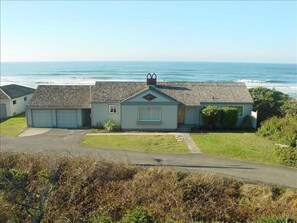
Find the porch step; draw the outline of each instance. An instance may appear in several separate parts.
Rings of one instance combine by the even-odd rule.
[[[179,124],[177,130],[177,132],[191,132],[192,128],[196,126],[195,125],[181,124]]]
[[[177,129],[177,132],[181,132],[186,133],[191,132],[191,129]]]
[[[179,132],[191,132],[191,128],[189,127],[178,127],[176,131]]]

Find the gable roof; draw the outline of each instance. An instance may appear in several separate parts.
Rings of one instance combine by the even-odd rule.
[[[36,90],[33,96],[28,105],[31,108],[90,108],[92,88],[90,85],[40,85]]]
[[[155,86],[148,86],[143,82],[97,82],[95,85],[92,97],[92,102],[121,102],[150,88],[154,88],[181,103],[190,106],[195,106],[204,103],[253,103],[252,97],[244,83],[218,83],[196,82],[160,82]]]
[[[173,102],[177,103],[179,102],[175,100],[175,99],[164,93],[155,87],[155,86],[150,85],[144,88],[144,89],[129,97],[121,101],[122,102],[129,101],[129,100],[134,98],[145,92],[150,91],[155,92],[155,93],[160,95],[164,97]]]
[[[34,93],[35,89],[19,85],[13,84],[9,84],[11,85],[0,86],[0,99],[13,99],[24,96],[30,94]]]

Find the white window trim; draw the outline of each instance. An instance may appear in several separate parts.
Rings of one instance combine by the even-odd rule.
[[[161,107],[149,106],[144,106],[142,107],[138,107],[138,121],[141,122],[161,122],[162,116],[162,111]],[[159,119],[157,120],[141,120],[140,117],[140,110],[143,109],[147,109],[150,108],[159,109]]]
[[[16,99],[12,101],[12,104],[15,105],[17,104],[17,100]],[[14,104],[14,102],[15,102],[15,103]]]
[[[118,106],[114,104],[113,105],[109,105],[108,108],[108,114],[118,114]],[[111,108],[114,107],[116,110],[116,112],[111,112]]]

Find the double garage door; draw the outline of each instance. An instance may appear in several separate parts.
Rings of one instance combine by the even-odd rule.
[[[63,109],[58,109],[56,110],[32,110],[32,121],[33,127],[53,127],[55,123],[58,128],[78,128],[77,110],[70,110],[66,109],[62,110]],[[56,112],[56,115],[53,115],[53,112]],[[55,118],[56,120],[53,119]]]

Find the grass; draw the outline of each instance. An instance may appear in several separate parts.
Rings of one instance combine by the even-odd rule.
[[[15,137],[22,133],[26,127],[26,122],[25,113],[20,113],[22,114],[19,114],[10,118],[3,120],[0,124],[0,134],[6,136],[11,136]]]
[[[210,133],[202,134],[196,133],[198,134],[191,134],[193,139],[201,150],[204,153],[211,156],[227,158],[240,160],[245,161],[249,161],[261,163],[274,164],[279,164],[278,160],[273,151],[275,146],[273,142],[269,140],[256,135],[255,133]]]
[[[143,168],[107,161],[94,156],[64,156],[56,154],[26,154],[6,152],[0,152],[0,222],[32,222],[32,218],[23,207],[28,205],[32,206],[31,213],[37,214],[43,198],[47,191],[51,190],[44,209],[45,213],[41,222],[121,222],[126,213],[141,208],[150,213],[157,222],[174,222],[178,223],[199,222],[254,222],[259,219],[284,216],[292,218],[296,223],[297,217],[297,189],[278,187],[256,183],[254,184],[201,172],[183,172],[166,168]],[[105,215],[111,221],[92,221],[93,217]]]
[[[168,135],[155,135],[151,136],[145,135],[123,135],[125,136],[117,135],[105,135],[101,136],[87,135],[82,139],[81,144],[84,146],[98,148],[104,148],[124,150],[161,153],[189,153],[189,149],[184,141],[178,142],[174,136]]]

